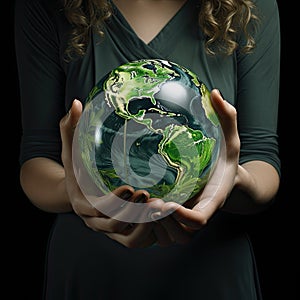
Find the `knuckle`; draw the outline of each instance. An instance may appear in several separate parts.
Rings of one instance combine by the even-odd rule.
[[[201,228],[207,224],[208,220],[206,217],[201,217],[203,218],[200,218],[198,223],[200,227]]]

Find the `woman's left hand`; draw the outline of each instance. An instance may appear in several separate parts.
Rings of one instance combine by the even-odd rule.
[[[157,231],[158,244],[165,245],[172,243],[185,243],[190,240],[194,231],[201,229],[218,209],[221,208],[235,185],[237,178],[238,165],[240,149],[240,141],[237,126],[236,110],[233,106],[223,99],[217,89],[211,91],[211,98],[212,104],[219,117],[223,133],[223,139],[218,160],[214,171],[209,181],[203,191],[183,205],[180,205],[174,202],[163,203],[161,199],[161,211],[153,214],[153,218],[159,225]],[[158,199],[155,200],[159,203]]]

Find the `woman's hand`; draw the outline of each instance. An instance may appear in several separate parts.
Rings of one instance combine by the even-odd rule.
[[[227,198],[231,192],[236,182],[239,165],[238,165],[240,149],[240,142],[238,134],[236,112],[235,108],[222,98],[218,90],[213,90],[211,93],[212,104],[218,115],[223,132],[223,141],[221,147],[221,152],[212,176],[202,192],[187,202],[183,206],[173,202],[161,203],[161,211],[153,214],[153,219],[162,226],[157,234],[158,243],[163,245],[172,243],[184,243],[190,240],[193,232],[202,228],[217,210],[223,206]]]
[[[103,232],[109,237],[117,241],[127,247],[145,247],[155,243],[155,238],[152,230],[155,224],[150,222],[134,224],[124,221],[130,219],[132,213],[130,205],[125,204],[132,202],[136,203],[145,202],[149,197],[148,192],[141,190],[136,192],[131,186],[123,186],[106,195],[97,196],[93,196],[93,201],[89,201],[82,192],[77,182],[73,168],[72,155],[72,147],[74,131],[82,112],[82,105],[80,101],[74,100],[73,104],[68,114],[61,119],[60,126],[62,141],[62,159],[65,171],[65,178],[66,188],[73,210],[84,222],[88,227],[95,231],[99,231]],[[100,203],[99,207],[105,207],[109,214],[104,214],[100,209],[96,208],[98,203]],[[120,203],[120,200],[123,205],[116,207],[115,203]],[[148,208],[145,204],[145,210]]]

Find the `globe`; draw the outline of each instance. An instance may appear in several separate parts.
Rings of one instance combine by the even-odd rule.
[[[200,192],[206,185],[215,167],[220,151],[220,141],[221,133],[218,117],[210,101],[210,92],[204,83],[191,70],[174,62],[160,59],[143,59],[126,63],[115,68],[100,80],[90,92],[87,98],[73,138],[73,158],[74,168],[77,180],[84,193],[91,195],[107,194],[122,185],[129,185],[137,189],[143,189],[148,191],[151,197],[163,199],[166,203],[171,201],[182,204]]]

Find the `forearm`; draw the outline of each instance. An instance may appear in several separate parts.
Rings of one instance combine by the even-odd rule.
[[[262,211],[268,207],[276,195],[279,187],[279,176],[274,167],[267,163],[260,161],[251,161],[238,167],[238,173],[235,186],[225,203],[222,209],[233,213],[250,214]]]
[[[54,161],[46,158],[34,158],[26,162],[21,166],[20,175],[20,182],[24,192],[31,202],[40,209],[45,211],[55,213],[72,211],[65,185],[65,173],[63,167]]]

